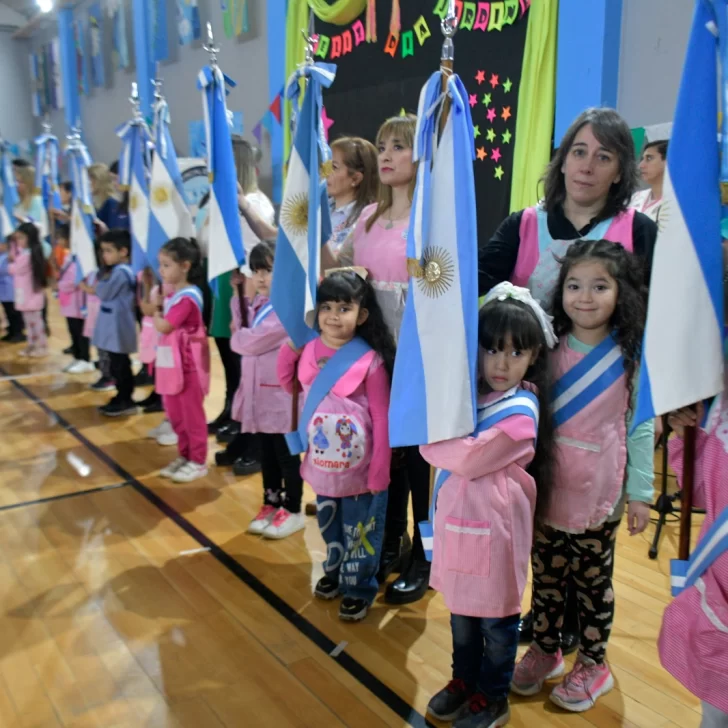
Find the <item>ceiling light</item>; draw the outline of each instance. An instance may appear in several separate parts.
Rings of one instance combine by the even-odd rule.
[[[53,0],[36,0],[36,3],[39,9],[42,13],[46,13],[50,12],[53,8]]]

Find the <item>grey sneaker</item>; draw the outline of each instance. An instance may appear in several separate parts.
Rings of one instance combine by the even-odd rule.
[[[474,690],[467,687],[466,683],[460,679],[453,679],[429,701],[427,708],[427,713],[441,721],[453,721],[462,715],[467,709],[468,704]]]

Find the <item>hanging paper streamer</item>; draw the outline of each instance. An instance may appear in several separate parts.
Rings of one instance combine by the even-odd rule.
[[[154,50],[153,55],[155,62],[164,61],[168,60],[169,56],[168,22],[167,15],[167,4],[166,0],[150,0],[151,11],[153,16],[152,25],[152,34]]]
[[[15,226],[13,223],[13,208],[19,202],[14,173],[12,167],[12,160],[15,153],[12,145],[8,143],[0,137],[0,184],[2,188],[2,199],[0,202],[0,239],[4,240],[14,230]]]
[[[59,146],[57,137],[49,133],[45,133],[35,139],[36,150],[35,169],[35,194],[41,194],[44,207],[48,213],[51,209],[61,209],[61,203],[59,189],[59,177],[58,168]]]
[[[29,56],[31,80],[31,92],[32,110],[33,116],[38,117],[42,116],[44,110],[41,95],[41,83],[39,57],[32,52]]]
[[[52,72],[54,100],[54,109],[64,109],[64,102],[61,73],[60,50],[60,38],[54,38],[51,44]]]
[[[89,21],[91,56],[92,78],[94,87],[101,87],[105,86],[105,73],[103,52],[102,48],[103,40],[103,15],[100,4],[101,3],[97,2],[90,6],[88,13]]]
[[[123,0],[107,0],[107,12],[109,19],[112,24],[112,34],[113,38],[112,57],[113,66],[115,70],[124,69],[128,68],[130,63],[128,45],[126,23],[126,11]]]
[[[234,15],[235,29],[235,35],[238,36],[248,32],[249,28],[248,17],[248,0],[234,0],[234,7],[235,11]]]
[[[85,23],[81,18],[74,22],[74,40],[76,51],[76,65],[79,93],[85,95],[89,95],[89,79],[86,42],[87,40],[87,27]]]
[[[177,14],[179,41],[180,45],[188,45],[194,41],[199,39],[201,34],[199,11],[197,0],[177,0]]]

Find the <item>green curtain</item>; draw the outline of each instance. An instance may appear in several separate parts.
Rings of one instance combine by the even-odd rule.
[[[555,102],[558,7],[558,0],[539,0],[530,6],[518,101],[513,168],[510,207],[512,212],[534,205],[538,200],[538,183],[551,157]]]
[[[309,0],[309,5],[319,19],[327,23],[338,25],[345,25],[355,20],[363,11],[367,4],[367,0],[335,0],[332,5],[326,0]]]

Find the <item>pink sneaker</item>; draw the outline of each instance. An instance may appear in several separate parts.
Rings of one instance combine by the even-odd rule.
[[[583,712],[593,707],[597,699],[611,690],[614,686],[614,680],[607,664],[596,664],[592,659],[580,654],[574,667],[561,683],[552,690],[550,697],[551,701],[563,709],[574,712]]]
[[[263,530],[262,534],[264,538],[279,540],[287,537],[305,528],[306,520],[304,513],[293,514],[284,508],[279,508],[276,512],[270,524]]]
[[[248,533],[259,535],[270,525],[276,513],[276,508],[270,505],[263,505],[247,529]]]
[[[563,675],[564,669],[564,664],[561,650],[554,654],[545,653],[534,641],[522,659],[516,665],[511,684],[511,688],[514,693],[524,696],[531,696],[540,692],[546,680]]]

